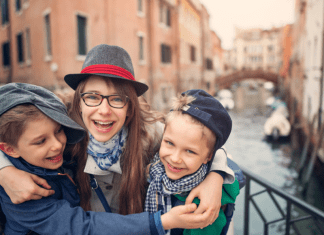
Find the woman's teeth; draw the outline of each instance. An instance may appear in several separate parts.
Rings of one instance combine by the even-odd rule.
[[[110,128],[112,126],[113,122],[108,122],[94,121],[94,123],[97,127],[102,128]]]

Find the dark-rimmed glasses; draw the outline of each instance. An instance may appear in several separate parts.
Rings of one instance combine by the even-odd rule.
[[[127,103],[129,99],[129,97],[122,95],[112,95],[104,96],[94,92],[84,92],[86,93],[82,93],[81,96],[82,99],[86,105],[92,107],[99,106],[106,97],[107,100],[109,105],[114,108],[123,108]]]

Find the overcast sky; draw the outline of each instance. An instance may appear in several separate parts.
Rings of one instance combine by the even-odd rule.
[[[229,50],[232,46],[234,35],[234,27],[236,26],[242,28],[253,28],[258,27],[266,29],[273,27],[271,26],[279,27],[294,22],[294,12],[295,0],[200,0],[201,3],[205,5],[210,15],[210,28],[215,31],[222,41],[222,47]]]

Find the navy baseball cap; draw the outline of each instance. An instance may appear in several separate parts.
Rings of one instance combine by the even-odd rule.
[[[69,117],[66,107],[55,94],[48,90],[42,87],[30,84],[20,83],[10,83],[0,87],[0,116],[7,111],[18,105],[25,104],[31,104],[35,106],[43,113],[48,117],[60,124],[64,127],[64,130],[67,137],[67,143],[74,144],[78,142],[84,138],[86,134],[86,131]]]
[[[215,133],[216,137],[215,152],[224,145],[228,138],[231,132],[232,128],[232,121],[227,111],[219,101],[205,91],[198,89],[193,89],[182,93],[181,95],[192,96],[196,98],[190,103],[182,108],[182,111],[192,116],[198,120],[206,126]]]

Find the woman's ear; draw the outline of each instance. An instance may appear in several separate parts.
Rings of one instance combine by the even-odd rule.
[[[6,143],[1,142],[0,145],[0,149],[8,155],[14,158],[19,158],[20,156],[15,149],[15,148],[10,145]]]

